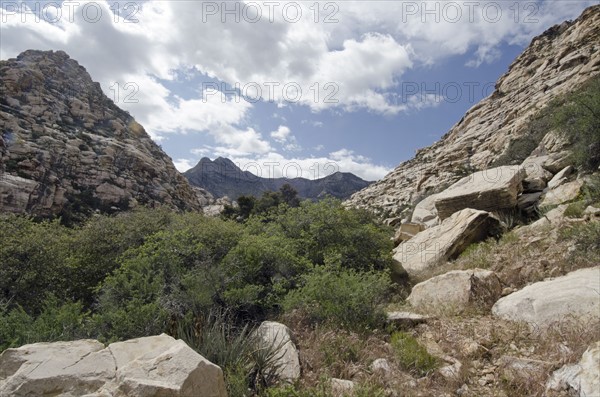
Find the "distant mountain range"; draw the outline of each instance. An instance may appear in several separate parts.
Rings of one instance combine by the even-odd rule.
[[[298,191],[299,197],[307,199],[319,199],[328,195],[342,199],[346,199],[356,192],[371,184],[351,173],[337,172],[320,179],[312,180],[304,178],[261,178],[248,171],[243,171],[230,160],[220,157],[212,161],[208,158],[202,158],[196,166],[182,174],[187,178],[191,185],[205,189],[217,198],[226,196],[234,200],[243,195],[261,196],[264,191],[276,191],[285,184],[289,184]]]

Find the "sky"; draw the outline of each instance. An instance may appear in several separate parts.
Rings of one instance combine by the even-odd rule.
[[[439,140],[475,103],[492,93],[495,82],[535,36],[555,24],[575,17],[598,1],[565,0],[543,1],[247,1],[0,1],[0,59],[13,58],[26,49],[63,50],[80,63],[118,106],[130,112],[171,158],[181,172],[193,167],[202,157],[226,157],[259,176],[320,178],[337,171],[351,172],[367,180],[378,180],[418,150]]]

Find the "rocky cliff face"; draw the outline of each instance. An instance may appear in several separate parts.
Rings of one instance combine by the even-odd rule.
[[[436,143],[429,147],[419,150],[414,158],[401,164],[383,179],[356,193],[347,201],[347,205],[372,209],[391,221],[395,217],[403,216],[402,211],[422,198],[438,191],[473,171],[487,169],[505,154],[510,146],[528,134],[528,125],[534,116],[552,100],[575,89],[600,71],[600,6],[594,6],[587,9],[577,20],[556,25],[532,40],[531,44],[511,65],[508,72],[497,81],[494,92],[489,97],[472,107],[458,123]],[[552,155],[556,161],[555,173],[563,164],[559,161],[565,145],[550,130],[535,149],[536,155]]]
[[[0,206],[0,212],[28,213],[43,216],[98,209],[105,210],[126,209],[138,204],[153,205],[163,204],[181,209],[197,210],[201,208],[202,198],[175,168],[171,160],[150,138],[141,125],[104,95],[99,84],[94,82],[84,68],[62,51],[46,52],[29,50],[15,58],[0,62]]]
[[[185,172],[184,175],[192,185],[206,190],[216,197],[222,197],[226,196],[234,200],[243,195],[261,196],[263,192],[279,190],[285,184],[290,184],[298,193],[301,198],[312,199],[322,198],[328,195],[342,199],[348,198],[354,193],[366,187],[370,183],[350,173],[337,172],[321,179],[313,180],[302,178],[265,178],[259,177],[247,171],[243,171],[230,160],[223,158],[218,158],[213,161],[204,157],[195,167]]]

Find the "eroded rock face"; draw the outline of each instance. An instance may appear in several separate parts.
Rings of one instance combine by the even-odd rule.
[[[504,166],[490,169],[474,173],[460,180],[439,194],[435,200],[435,206],[440,219],[445,219],[454,213],[465,208],[470,208],[487,211],[494,211],[513,208],[517,206],[517,197],[520,192],[522,182],[525,177],[525,170],[519,166]]]
[[[561,277],[531,284],[521,290],[502,298],[493,306],[492,311],[495,316],[508,320],[528,323],[533,328],[547,328],[556,322],[567,321],[588,321],[592,319],[600,319],[600,266],[592,268],[578,270]]]
[[[383,179],[356,193],[347,201],[345,205],[366,208],[389,217],[399,216],[406,205],[418,203],[418,198],[440,191],[440,187],[448,186],[463,177],[466,171],[487,169],[506,152],[510,143],[529,134],[527,126],[533,115],[555,98],[573,90],[600,72],[600,53],[597,49],[597,44],[600,40],[600,6],[587,8],[578,19],[555,26],[532,40],[531,44],[511,65],[508,72],[497,81],[494,92],[487,98],[475,105],[438,142],[417,152],[414,158],[401,164]],[[568,165],[568,154],[556,139],[544,138],[540,144],[536,156],[546,170],[555,173]],[[578,59],[573,62],[568,59]]]
[[[129,208],[138,204],[155,205],[164,204],[178,209],[197,210],[201,208],[201,199],[184,178],[175,168],[171,160],[150,138],[141,125],[104,95],[98,83],[93,82],[86,70],[62,51],[37,51],[29,50],[12,59],[0,62],[0,129],[2,133],[0,147],[0,211],[20,213],[25,212],[43,216],[59,214],[66,210],[101,209],[106,211]]]
[[[393,257],[410,276],[417,274],[442,262],[457,256],[469,245],[487,238],[495,230],[499,228],[499,221],[491,216],[488,212],[471,209],[463,209],[444,220],[441,224],[422,231],[409,240],[402,243],[395,248]]]
[[[461,311],[469,305],[475,303],[488,304],[490,305],[501,295],[502,289],[500,282],[496,274],[491,271],[480,269],[473,269],[471,270],[463,270],[451,271],[442,275],[434,277],[414,286],[407,300],[415,308],[426,311],[434,311],[438,310],[445,311]]]
[[[26,345],[16,349],[7,349],[0,356],[0,395],[25,396],[59,395],[66,397],[73,397],[86,395],[119,397],[132,396],[142,397],[149,396],[181,397],[188,396],[227,397],[222,370],[204,358],[181,341],[164,334],[159,336],[146,337],[112,344],[107,347],[95,340],[83,340],[68,342],[40,343]]]
[[[285,382],[292,382],[296,380],[300,377],[301,371],[297,349],[291,338],[289,329],[283,324],[271,321],[264,321],[259,327],[256,332],[258,339],[259,348],[268,349],[277,349],[276,358],[277,365],[279,366],[277,374],[279,379]]]

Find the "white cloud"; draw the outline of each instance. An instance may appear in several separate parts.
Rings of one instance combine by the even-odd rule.
[[[227,156],[243,170],[265,178],[280,177],[286,177],[290,178],[301,177],[309,179],[319,179],[337,172],[350,172],[366,180],[377,180],[386,175],[391,169],[383,166],[374,164],[370,159],[355,154],[350,150],[342,149],[327,156],[305,158],[289,157],[275,152],[271,152],[257,156],[239,156],[234,153],[218,151],[221,148],[214,148],[213,156]]]
[[[173,162],[177,170],[182,173],[194,167],[197,163],[192,160],[188,159],[177,159],[173,161]]]
[[[301,150],[300,144],[298,146],[297,140],[295,136],[291,134],[291,130],[286,126],[280,125],[276,131],[271,131],[270,135],[277,143],[281,144],[285,151],[297,151]]]
[[[425,64],[435,64],[451,56],[474,52],[469,65],[475,67],[494,61],[499,55],[499,45],[504,42],[522,45],[551,25],[577,16],[586,5],[592,5],[597,1],[560,2],[478,2],[471,21],[465,3],[460,2],[462,17],[453,23],[440,9],[437,16],[424,13],[424,8],[445,7],[446,3],[437,1],[397,2],[375,0],[334,2],[336,23],[323,23],[323,18],[329,15],[322,2],[317,4],[321,11],[316,24],[313,2],[294,2],[302,6],[302,19],[292,24],[283,17],[281,3],[275,10],[274,19],[270,21],[265,3],[260,2],[262,18],[255,23],[229,21],[223,24],[220,13],[207,16],[207,4],[222,6],[224,2],[150,1],[136,4],[137,23],[126,23],[124,12],[115,21],[110,1],[83,2],[73,9],[75,18],[69,22],[64,6],[62,16],[56,23],[37,21],[31,15],[22,23],[22,16],[0,9],[1,59],[12,57],[27,49],[62,49],[86,67],[108,96],[113,97],[115,84],[122,89],[117,105],[131,112],[157,141],[163,134],[184,134],[201,133],[211,135],[218,152],[239,158],[260,159],[280,158],[286,161],[248,120],[254,107],[251,103],[225,98],[220,91],[198,92],[198,98],[185,99],[175,95],[159,80],[188,79],[193,70],[229,84],[278,83],[273,98],[279,107],[293,108],[282,89],[288,83],[298,84],[303,93],[298,102],[316,112],[329,109],[339,113],[363,109],[386,115],[438,104],[430,100],[397,103],[393,94],[406,70]],[[388,171],[349,151],[338,151],[316,160],[326,163],[332,159],[346,171],[356,173],[367,179],[377,179]],[[102,18],[94,24],[82,17],[82,10],[91,3],[102,8]],[[501,4],[503,15],[497,22],[492,22],[481,12],[487,4]],[[285,150],[297,150],[296,138],[291,133],[284,143],[277,141],[280,132],[272,137]],[[127,82],[136,84],[135,102],[123,102]],[[417,6],[416,13],[407,12],[410,5]],[[313,159],[299,160],[308,167]],[[227,2],[227,7],[233,7],[243,3]],[[515,14],[515,3],[520,13]]]
[[[286,126],[280,125],[277,130],[270,133],[271,137],[275,139],[277,142],[282,143],[286,142],[290,137],[290,133],[291,133],[290,129]]]

